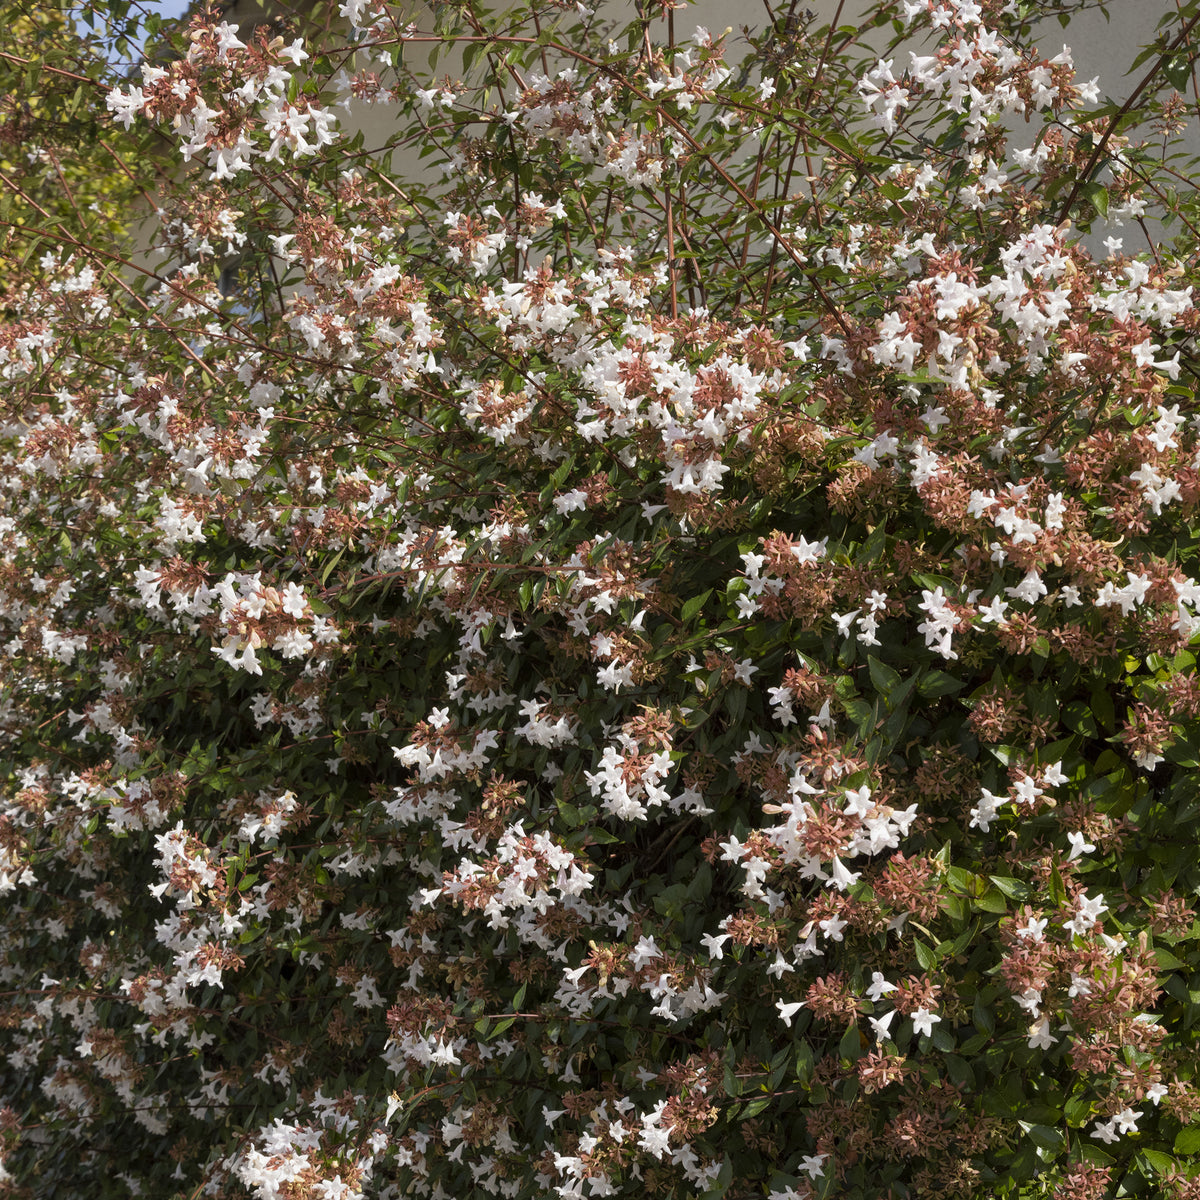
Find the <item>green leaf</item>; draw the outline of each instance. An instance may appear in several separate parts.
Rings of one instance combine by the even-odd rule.
[[[1092,1101],[1088,1094],[1084,1092],[1067,1100],[1064,1106],[1064,1114],[1069,1124],[1074,1127],[1079,1127],[1088,1120],[1092,1109]]]
[[[917,960],[922,969],[928,971],[936,967],[938,959],[935,951],[919,939],[914,939],[914,949]]]
[[[733,1163],[731,1158],[725,1157],[713,1185],[703,1195],[705,1200],[717,1200],[725,1194],[732,1180]]]
[[[872,531],[861,547],[857,560],[859,566],[875,562],[885,550],[887,539],[884,525],[878,525]]]
[[[699,612],[712,594],[711,587],[702,593],[687,600],[682,606],[680,612],[680,621],[686,624]]]
[[[1028,899],[1030,892],[1029,886],[1017,879],[1009,877],[988,876],[992,883],[998,890],[1011,899],[1024,900]]]
[[[688,900],[694,903],[704,903],[712,891],[713,875],[712,869],[707,862],[701,861],[693,877],[686,890]]]
[[[1191,84],[1193,63],[1190,56],[1182,54],[1173,58],[1163,65],[1162,69],[1165,76],[1176,90],[1186,93]]]
[[[975,1087],[975,1076],[970,1064],[967,1060],[956,1054],[944,1054],[943,1059],[947,1072],[952,1083],[959,1087],[970,1090]]]
[[[1162,1151],[1151,1149],[1143,1149],[1140,1155],[1159,1175],[1178,1170],[1180,1164],[1170,1155]]]
[[[1007,912],[1008,908],[1004,895],[1000,890],[991,887],[982,896],[972,901],[972,907],[978,910],[998,914],[1003,914]]]
[[[1062,722],[1071,731],[1086,737],[1096,737],[1099,733],[1099,728],[1092,712],[1087,705],[1080,701],[1074,701],[1065,706],[1062,713]]]
[[[1066,902],[1067,894],[1057,862],[1051,861],[1050,877],[1047,888],[1050,899],[1057,905],[1061,905]]]
[[[1176,1136],[1174,1144],[1175,1153],[1190,1155],[1200,1152],[1200,1121],[1184,1127]]]
[[[980,876],[964,868],[956,866],[949,866],[945,873],[945,879],[949,888],[957,894],[975,897],[981,894],[987,888]]]
[[[339,550],[324,568],[321,577],[321,582],[322,586],[326,586],[330,576],[341,560],[345,552],[345,548]]]
[[[1098,684],[1093,690],[1090,697],[1090,706],[1092,714],[1106,732],[1111,733],[1115,731],[1116,719],[1114,704],[1110,692]],[[1098,762],[1096,767],[1101,768]]]
[[[839,1056],[844,1059],[855,1061],[860,1057],[863,1051],[863,1038],[856,1023],[848,1027],[839,1044]]]
[[[1065,1140],[1062,1134],[1056,1129],[1048,1125],[1032,1123],[1020,1119],[1018,1123],[1021,1128],[1038,1147],[1048,1150],[1058,1151],[1064,1148]]]
[[[1103,184],[1096,182],[1086,182],[1080,188],[1080,193],[1097,211],[1101,217],[1107,217],[1109,206],[1109,193]]]
[[[873,683],[878,691],[885,699],[889,698],[901,682],[901,677],[898,672],[884,664],[873,656],[868,656],[868,668]]]
[[[795,1077],[800,1084],[805,1085],[811,1080],[814,1064],[814,1058],[810,1044],[806,1041],[801,1041],[796,1051],[795,1068]]]
[[[981,995],[977,994],[974,1001],[972,1011],[972,1022],[981,1033],[990,1034],[995,1031],[995,1020],[991,1009],[984,1004]]]
[[[1168,950],[1161,946],[1157,946],[1154,951],[1158,968],[1163,971],[1182,969],[1187,969],[1187,965]]]
[[[843,135],[833,131],[823,134],[823,140],[831,147],[840,151],[853,160],[859,160],[862,156],[862,151],[853,146],[851,142]]]
[[[849,720],[861,730],[865,729],[870,724],[874,710],[872,705],[861,699],[842,699],[842,706]]]
[[[1036,1145],[1025,1145],[1017,1154],[1008,1168],[1007,1174],[1015,1181],[1023,1181],[1032,1177],[1038,1169],[1039,1158]]]
[[[920,676],[917,685],[918,693],[927,698],[935,698],[951,694],[961,690],[966,686],[965,682],[955,678],[940,670],[934,669],[926,672]]]

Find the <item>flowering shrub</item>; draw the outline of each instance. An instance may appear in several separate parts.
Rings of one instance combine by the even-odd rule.
[[[154,272],[64,208],[55,226],[6,175],[25,270],[5,294],[2,447],[0,937],[0,1125],[8,1194],[273,1198],[391,1196],[810,1198],[1200,1196],[1198,760],[1200,414],[1195,401],[1197,206],[1173,157],[1198,10],[1185,4],[1139,70],[1133,103],[1120,109],[1074,72],[1069,51],[1035,49],[1025,0],[899,0],[855,27],[819,27],[796,6],[739,47],[652,5],[622,28],[581,7],[444,5],[426,27],[379,0],[345,0],[346,38],[311,42],[201,15],[130,80],[101,87],[112,146],[135,158],[172,144],[180,173],[160,194]],[[384,151],[344,132],[342,101],[387,109],[397,134]],[[392,167],[391,154],[416,145],[442,180],[418,185]]]

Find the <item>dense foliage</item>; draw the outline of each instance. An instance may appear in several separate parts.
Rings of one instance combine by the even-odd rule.
[[[141,71],[116,84],[97,42],[66,24],[3,69],[82,79],[64,101],[136,182],[159,175],[152,265],[55,188],[52,120],[19,177],[4,175],[9,276],[0,335],[0,894],[0,1191],[17,1197],[700,1196],[710,1199],[1199,1196],[1200,748],[1196,201],[1174,139],[1188,115],[1196,0],[1173,12],[1119,107],[1074,73],[1069,51],[1035,49],[1028,0],[898,0],[856,26],[820,26],[796,4],[758,33],[712,35],[655,3],[623,26],[578,5],[438,5],[428,28],[379,0],[345,0],[343,34],[306,44],[278,25],[237,29],[214,13],[164,33]],[[386,148],[344,132],[342,103],[388,113]],[[8,106],[5,162],[40,120],[38,108]],[[433,184],[400,166],[418,148]]]

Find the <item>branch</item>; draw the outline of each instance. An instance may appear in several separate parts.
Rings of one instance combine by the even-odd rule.
[[[1058,216],[1058,225],[1066,220],[1082,186],[1089,178],[1099,163],[1109,142],[1116,132],[1123,119],[1166,64],[1174,55],[1177,48],[1188,40],[1191,31],[1200,21],[1200,11],[1187,22],[1182,30],[1161,54],[1151,69],[1112,118],[1084,167],[1077,175],[1070,192]]]

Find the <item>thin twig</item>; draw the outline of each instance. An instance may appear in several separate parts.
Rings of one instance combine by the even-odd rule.
[[[1183,29],[1161,54],[1155,63],[1110,121],[1085,165],[1077,174],[1069,194],[1058,216],[1058,225],[1066,220],[1082,186],[1087,181],[1101,160],[1109,142],[1115,134],[1123,119],[1143,93],[1173,56],[1177,48],[1188,41],[1191,31],[1200,20],[1200,11],[1187,22]]]

